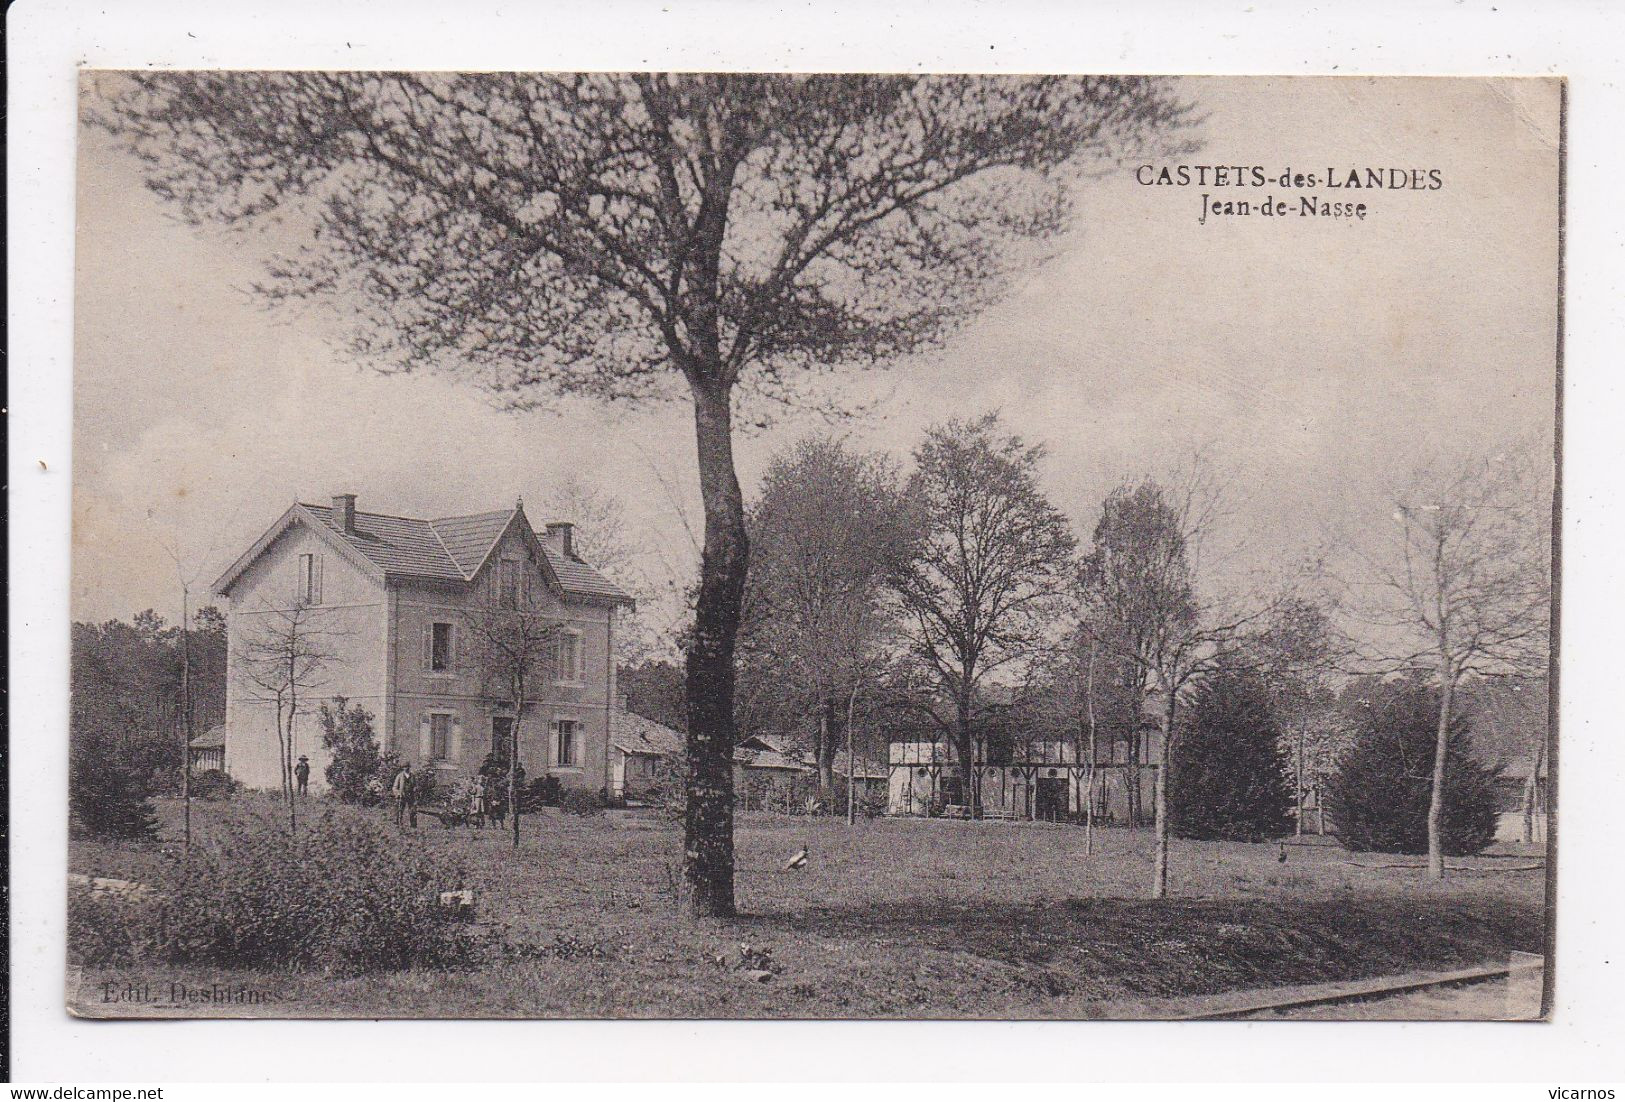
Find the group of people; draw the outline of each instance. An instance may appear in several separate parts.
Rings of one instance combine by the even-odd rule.
[[[447,802],[448,811],[469,824],[482,828],[489,822],[499,827],[505,824],[508,812],[508,773],[506,759],[494,751],[485,758],[478,774],[460,790],[454,790]],[[395,807],[395,821],[398,826],[417,826],[417,813],[423,788],[409,763],[402,763],[394,775],[389,792]],[[515,783],[523,784],[524,771],[520,765]]]

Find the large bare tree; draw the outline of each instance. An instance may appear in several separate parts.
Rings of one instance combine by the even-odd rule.
[[[267,607],[254,613],[238,612],[238,617],[254,616],[253,624],[243,631],[237,648],[238,668],[249,698],[274,706],[278,741],[281,784],[291,834],[297,830],[297,806],[294,777],[297,725],[301,704],[326,682],[329,668],[336,660],[332,639],[338,633],[327,621],[324,610],[301,601],[287,608]]]
[[[1378,629],[1369,655],[1382,666],[1431,673],[1438,691],[1438,719],[1428,817],[1428,872],[1434,878],[1444,877],[1442,836],[1448,740],[1462,680],[1467,677],[1532,678],[1543,676],[1549,663],[1550,594],[1550,463],[1542,463],[1532,446],[1523,443],[1489,455],[1480,455],[1419,471],[1394,498],[1388,544],[1373,557],[1368,618]]]
[[[512,718],[504,748],[507,761],[508,792],[506,798],[511,819],[512,845],[517,848],[520,838],[521,793],[519,787],[521,731],[528,711],[541,702],[555,670],[555,650],[563,627],[557,617],[544,613],[534,604],[528,583],[507,595],[498,593],[464,612],[461,626],[467,640],[462,653],[455,656],[456,664],[470,670],[480,682],[483,693],[507,706]]]
[[[906,615],[909,646],[938,693],[950,704],[951,716],[937,720],[951,742],[973,813],[980,805],[980,770],[976,769],[975,719],[980,689],[989,673],[1020,668],[1042,657],[1055,625],[1055,616],[1074,571],[1076,541],[1067,518],[1047,500],[1036,480],[1043,449],[1004,432],[996,414],[970,421],[955,421],[931,428],[915,455],[916,470],[909,484],[925,527],[925,538],[896,584]]]
[[[310,229],[304,247],[271,263],[266,296],[336,296],[353,319],[356,350],[397,368],[446,370],[522,407],[563,391],[617,401],[683,393],[692,404],[705,528],[695,620],[686,650],[689,775],[684,867],[691,911],[722,915],[734,911],[731,768],[735,642],[749,554],[733,450],[736,390],[793,398],[808,372],[883,362],[933,344],[1001,295],[1012,269],[1038,261],[1041,245],[1066,227],[1070,187],[1082,171],[1182,125],[1188,112],[1161,80],[1123,77],[1038,78],[615,74],[472,74],[191,72],[125,74],[104,83],[110,98],[93,114],[145,160],[150,186],[192,218],[253,227],[282,216]]]

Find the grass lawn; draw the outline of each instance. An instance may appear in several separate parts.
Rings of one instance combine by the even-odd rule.
[[[1150,831],[1100,830],[1088,858],[1081,827],[882,818],[849,828],[840,820],[744,816],[737,829],[737,920],[693,923],[677,917],[671,890],[680,855],[681,827],[658,819],[544,817],[528,819],[518,851],[495,831],[448,830],[427,818],[400,843],[443,851],[466,868],[482,920],[505,925],[512,942],[552,949],[548,957],[459,972],[402,972],[358,978],[167,967],[84,972],[70,1004],[91,1016],[254,1015],[309,1017],[995,1017],[1074,1018],[1158,1015],[1180,999],[1250,989],[1349,980],[1502,960],[1510,950],[1541,951],[1543,875],[1526,860],[1471,858],[1439,885],[1399,858],[1349,854],[1334,845],[1290,845],[1284,865],[1277,845],[1175,842],[1171,860],[1171,900],[1147,900],[1152,844]],[[155,847],[75,843],[72,871],[140,880],[159,858]],[[168,1006],[172,983],[228,991],[228,1001]],[[760,981],[739,966],[745,944],[771,959],[771,977]],[[806,868],[784,872],[783,862],[803,845],[811,852]],[[238,990],[260,992],[270,1001],[248,1005],[230,998]],[[174,833],[178,809],[164,806],[165,839]],[[216,805],[194,803],[194,817],[216,815]]]

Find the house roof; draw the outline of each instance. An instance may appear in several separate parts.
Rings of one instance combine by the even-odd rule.
[[[466,583],[474,579],[500,540],[516,522],[522,525],[529,539],[540,548],[551,580],[566,594],[630,604],[633,598],[585,562],[565,555],[539,540],[519,504],[513,508],[463,516],[424,519],[356,510],[354,532],[346,532],[331,506],[296,503],[215,584],[216,592],[224,593],[277,536],[294,523],[303,522],[334,543],[361,567],[384,575]]]
[[[189,744],[192,748],[205,749],[225,748],[225,726],[217,725],[194,737]]]
[[[799,759],[778,750],[753,750],[742,746],[735,748],[733,759],[736,764],[748,769],[766,769],[799,772],[808,772],[808,766]]]
[[[867,761],[859,754],[854,772],[855,777],[862,779],[885,779],[889,777],[889,769],[885,764]],[[845,777],[848,772],[846,751],[839,750],[834,754],[833,771],[837,777]]]
[[[682,734],[671,728],[621,707],[612,714],[612,744],[624,753],[666,756],[678,756],[685,752],[686,742]]]

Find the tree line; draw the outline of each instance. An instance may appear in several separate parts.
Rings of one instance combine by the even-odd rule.
[[[1526,757],[1534,786],[1545,744],[1545,531],[1533,520],[1539,469],[1509,453],[1493,470],[1474,458],[1479,481],[1418,477],[1394,506],[1395,528],[1372,531],[1353,575],[1311,562],[1260,583],[1206,569],[1222,518],[1222,487],[1198,465],[1172,479],[1130,479],[1107,494],[1086,544],[1040,488],[1042,446],[1028,443],[992,414],[928,428],[907,474],[886,455],[857,452],[834,436],[804,439],[773,458],[746,521],[755,556],[743,601],[738,728],[785,733],[808,750],[826,787],[858,699],[871,755],[901,731],[950,745],[972,814],[982,803],[978,763],[1012,753],[999,739],[1067,743],[1092,770],[1103,749],[1121,748],[1132,776],[1151,771],[1154,796],[1147,816],[1137,782],[1127,787],[1129,822],[1152,819],[1157,839],[1152,895],[1166,893],[1169,835],[1263,838],[1303,827],[1309,795],[1322,825],[1330,808],[1346,838],[1377,848],[1412,847],[1442,874],[1442,857],[1487,845],[1497,761]],[[1419,791],[1424,796],[1421,818],[1370,801]],[[1415,735],[1418,699],[1434,711],[1425,746]],[[1476,753],[1466,735],[1473,722],[1485,728]],[[1435,520],[1421,535],[1411,517],[1424,511]],[[1470,491],[1478,512],[1456,506]],[[1462,833],[1469,803],[1475,826]]]
[[[76,831],[132,835],[150,834],[152,819],[147,797],[180,793],[182,785],[187,725],[182,703],[189,694],[193,712],[190,729],[199,734],[225,721],[227,643],[225,615],[207,605],[193,614],[189,640],[183,640],[183,629],[149,609],[136,614],[130,621],[74,622],[71,629],[70,672],[70,811]],[[182,693],[185,658],[190,660],[190,693]]]

